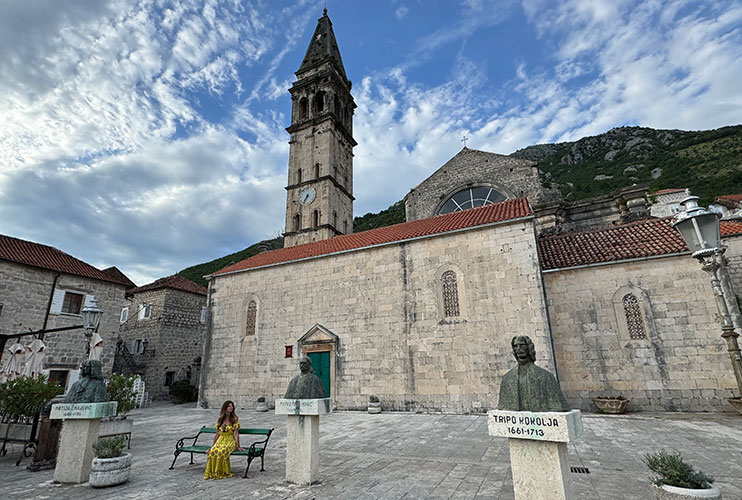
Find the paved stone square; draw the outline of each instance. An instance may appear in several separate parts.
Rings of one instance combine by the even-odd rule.
[[[206,456],[197,456],[191,466],[187,455],[181,455],[174,470],[170,470],[175,443],[179,437],[193,435],[201,425],[213,426],[219,411],[198,409],[191,405],[154,404],[151,408],[135,410],[129,415],[135,422],[131,451],[134,459],[131,481],[121,486],[99,490],[83,485],[53,485],[53,471],[26,472],[27,458],[17,467],[18,448],[0,459],[0,499],[165,499],[251,498],[264,500],[293,499],[353,499],[376,500],[446,499],[513,500],[507,439],[489,437],[486,416],[397,413],[338,412],[321,419],[321,483],[306,488],[284,484],[286,432],[286,416],[238,410],[243,427],[275,427],[266,454],[265,472],[260,472],[260,462],[253,462],[247,480],[241,477],[245,464],[244,458],[232,458],[234,478],[216,481],[204,481],[202,477]],[[662,448],[681,451],[691,464],[714,476],[725,500],[742,500],[742,417],[735,415],[705,414],[658,414],[638,413],[621,416],[583,415],[584,439],[569,446],[570,466],[589,468],[589,473],[572,473],[576,499],[624,500],[653,498],[648,471],[640,460],[644,453]],[[250,442],[242,435],[243,445]]]

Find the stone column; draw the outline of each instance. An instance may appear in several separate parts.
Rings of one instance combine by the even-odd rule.
[[[319,439],[320,415],[325,415],[332,412],[332,401],[330,397],[321,399],[282,399],[276,400],[275,414],[284,414],[288,416],[287,431],[286,464],[286,473],[285,477],[287,482],[300,485],[308,485],[319,481]]]
[[[106,402],[102,403],[70,403],[53,405],[50,418],[63,420],[54,478],[54,482],[67,483],[83,483],[89,480],[92,461],[94,457],[93,445],[98,439],[101,418],[114,416],[116,412],[117,402]]]
[[[567,443],[576,439],[582,434],[582,428],[579,409],[566,412],[536,412],[493,410],[488,413],[488,426],[490,435],[508,437],[515,500],[526,500],[538,498],[540,500],[568,500],[572,498],[567,448]]]

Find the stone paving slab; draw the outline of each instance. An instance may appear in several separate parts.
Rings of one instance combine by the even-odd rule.
[[[270,500],[348,500],[513,500],[507,439],[489,437],[486,416],[396,413],[337,412],[321,418],[321,483],[306,487],[285,485],[286,416],[238,410],[243,427],[275,427],[266,454],[265,472],[260,472],[260,462],[253,462],[247,480],[241,477],[246,461],[240,457],[231,458],[234,478],[205,482],[202,477],[206,456],[196,455],[192,466],[186,454],[180,456],[174,470],[170,470],[175,443],[181,436],[194,435],[201,425],[213,426],[219,411],[198,409],[191,405],[158,404],[131,412],[134,423],[131,452],[133,456],[132,480],[121,486],[98,490],[85,485],[53,485],[53,471],[28,472],[24,467],[30,461],[25,458],[20,467],[14,467],[20,449],[0,458],[0,499],[51,499],[55,500],[120,499],[181,499],[240,498]],[[636,414],[617,416],[583,414],[584,439],[568,446],[570,465],[589,468],[590,474],[572,474],[576,500],[641,500],[653,498],[648,471],[641,461],[642,454],[662,448],[681,451],[690,463],[715,477],[725,500],[742,500],[742,417],[735,415],[695,414]]]

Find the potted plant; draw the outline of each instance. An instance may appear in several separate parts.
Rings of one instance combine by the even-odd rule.
[[[257,398],[256,409],[256,411],[260,412],[264,412],[268,411],[268,406],[266,402],[265,397],[261,396]]]
[[[113,373],[107,386],[107,390],[110,400],[117,402],[117,415],[101,421],[99,432],[99,437],[127,434],[130,436],[133,429],[133,421],[127,418],[128,412],[136,407],[136,394],[133,389],[136,376],[127,376]]]
[[[618,396],[600,396],[592,400],[594,402],[600,412],[610,414],[621,414],[625,413],[629,401],[622,396]]]
[[[369,414],[376,414],[381,413],[381,405],[378,397],[374,395],[370,395],[369,398],[368,406],[367,410]]]
[[[652,479],[656,500],[675,500],[703,498],[709,500],[721,500],[720,490],[712,484],[714,479],[702,472],[695,469],[684,461],[680,453],[669,453],[664,450],[660,450],[656,453],[649,453],[644,456],[643,461],[655,475]]]
[[[117,485],[126,482],[129,478],[131,470],[131,453],[126,453],[122,454],[121,452],[124,446],[124,440],[122,436],[100,439],[93,447],[95,453],[95,457],[92,463],[89,484],[94,487],[103,487]]]
[[[49,381],[43,374],[35,377],[22,376],[0,384],[0,438],[7,436],[11,439],[24,441],[35,439],[30,434],[34,417],[44,409],[55,396],[63,392],[62,388],[55,382]]]

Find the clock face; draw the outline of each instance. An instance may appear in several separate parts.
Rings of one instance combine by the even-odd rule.
[[[311,203],[315,198],[316,192],[315,194],[315,189],[310,187],[300,192],[300,203],[304,205]]]

